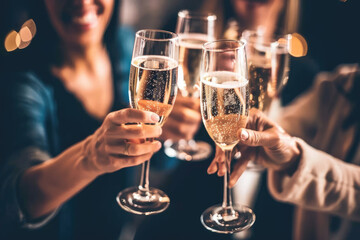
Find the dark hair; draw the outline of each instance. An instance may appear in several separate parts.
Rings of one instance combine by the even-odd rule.
[[[60,40],[58,35],[51,23],[43,0],[36,0],[34,1],[25,1],[26,6],[24,8],[26,9],[28,18],[32,18],[36,24],[37,32],[30,45],[26,48],[20,51],[15,51],[10,58],[12,62],[12,70],[20,71],[33,70],[37,70],[40,68],[46,68],[47,65],[57,63],[59,60],[58,49]],[[120,0],[114,0],[114,6],[112,16],[104,35],[103,42],[107,49],[111,49],[109,53],[111,60],[118,59],[119,51],[116,42],[117,35],[116,33],[119,26],[119,12]]]

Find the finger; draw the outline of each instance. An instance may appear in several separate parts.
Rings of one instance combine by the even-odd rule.
[[[164,129],[164,131],[163,132],[171,135],[175,135],[175,138],[181,139],[191,139],[198,129],[199,125],[197,124],[188,124],[181,122],[179,122],[174,120],[166,123],[167,124],[163,127]],[[173,139],[175,139],[174,138],[170,138]]]
[[[128,142],[123,142],[122,144],[110,145],[109,144],[105,145],[105,151],[110,154],[121,154],[127,156],[137,156],[155,152],[161,149],[161,143],[158,141],[154,141],[152,142],[147,142],[139,144]]]
[[[216,146],[216,151],[214,159],[208,168],[207,172],[209,173],[207,174],[212,174],[219,170],[219,165],[220,167],[223,165],[221,164],[225,162],[225,154],[223,150],[220,147]],[[219,175],[219,172],[218,173]],[[222,172],[221,173],[222,175]]]
[[[217,171],[218,176],[224,176],[227,170],[226,165],[225,166],[226,160],[225,153],[221,148],[217,146],[216,151],[216,156],[218,172]]]
[[[134,139],[141,138],[155,138],[159,137],[162,133],[162,129],[160,126],[154,125],[144,125],[140,124],[128,125],[118,125],[110,124],[110,125],[106,131],[106,136],[110,138]]]
[[[148,153],[143,155],[137,156],[132,156],[114,155],[109,155],[108,157],[114,169],[117,170],[127,167],[135,166],[140,164],[148,160],[152,157],[152,153]]]
[[[208,175],[209,174],[213,174],[218,170],[218,166],[217,166],[218,164],[216,160],[214,159],[209,166],[207,170]]]
[[[232,188],[236,183],[240,177],[246,169],[247,165],[249,161],[248,158],[244,158],[241,160],[239,160],[234,164],[232,172],[230,176],[229,187]]]
[[[174,108],[170,116],[171,118],[176,120],[180,122],[190,123],[197,123],[201,122],[201,116],[200,112],[189,108],[182,108],[184,107],[178,108],[174,107]]]
[[[257,131],[243,128],[238,131],[238,137],[241,143],[246,145],[249,146],[257,146],[270,147],[275,143],[271,141],[273,140],[277,138],[278,137],[273,134],[273,131]]]
[[[261,111],[255,108],[251,108],[250,111],[249,116],[246,127],[253,130],[262,131],[273,127],[277,125],[277,124],[270,119]]]
[[[175,106],[174,108],[178,107],[176,106],[181,106],[193,109],[199,111],[200,107],[200,102],[198,98],[186,97],[181,96],[179,93],[176,99]]]
[[[152,112],[139,110],[135,109],[128,108],[126,109],[125,109],[109,113],[106,118],[106,120],[112,122],[110,123],[121,125],[119,124],[132,123],[139,123],[137,122],[146,123],[157,123],[160,119],[158,115]]]
[[[218,162],[218,170],[217,174],[219,177],[224,176],[227,170],[225,161],[223,162]]]

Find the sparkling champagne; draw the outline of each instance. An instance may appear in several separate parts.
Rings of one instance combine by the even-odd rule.
[[[198,91],[197,87],[198,87],[200,79],[200,63],[202,52],[202,45],[209,40],[207,34],[179,34],[180,41],[179,64],[179,80],[178,85],[181,92],[183,96],[191,96],[195,95]]]
[[[130,88],[129,92],[130,96],[130,102],[132,107],[137,109],[150,111],[159,115],[160,119],[159,123],[162,124],[171,111],[174,103],[177,91],[177,86],[176,88],[178,66],[177,62],[171,58],[158,56],[142,56],[133,59],[130,70]]]
[[[201,80],[201,106],[203,121],[208,133],[215,143],[223,149],[227,149],[231,150],[238,142],[237,131],[246,126],[249,106],[249,100],[248,81],[238,74],[231,72],[219,71],[217,72],[210,72],[203,76]]]
[[[271,97],[268,93],[268,85],[271,85],[270,78],[271,80],[271,65],[266,63],[261,63],[257,61],[250,61],[249,68],[249,77],[250,99],[250,106],[258,109],[262,111],[266,111],[269,107],[271,102]]]
[[[279,97],[280,94],[283,88],[287,83],[289,75],[289,55],[287,49],[278,49],[276,53],[273,56],[271,65],[272,63],[271,81],[268,87],[268,95],[273,98],[274,97]]]

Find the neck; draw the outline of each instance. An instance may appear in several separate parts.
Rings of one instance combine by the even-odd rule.
[[[105,46],[101,43],[95,44],[85,46],[85,47],[81,46],[81,47],[68,44],[63,44],[60,49],[62,58],[61,57],[62,62],[60,66],[73,68],[76,69],[87,68],[91,70],[95,70],[97,61],[102,58],[107,56],[107,52]]]

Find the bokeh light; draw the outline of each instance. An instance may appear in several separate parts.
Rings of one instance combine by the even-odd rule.
[[[12,31],[6,36],[4,44],[6,51],[8,51],[8,52],[16,50],[18,47],[17,40],[16,38],[18,37],[18,33],[17,32],[13,30],[14,31]]]
[[[26,42],[27,42],[31,41],[33,37],[32,38],[32,34],[30,30],[27,26],[23,27],[22,27],[19,32],[19,33],[21,40],[21,41]]]
[[[304,37],[301,35],[297,33],[295,33],[291,34],[291,35],[289,47],[289,54],[295,57],[301,57],[306,56],[308,49],[308,45]]]
[[[33,19],[31,19],[27,20],[22,26],[21,29],[26,28],[28,28],[31,34],[31,38],[34,38],[36,34],[37,29],[36,26],[35,21],[34,23]]]
[[[7,35],[5,39],[4,44],[6,51],[10,52],[15,50],[18,49],[23,49],[30,45],[30,44],[36,33],[36,26],[35,22],[31,19],[28,19],[22,26],[18,32],[14,30],[13,30]]]

